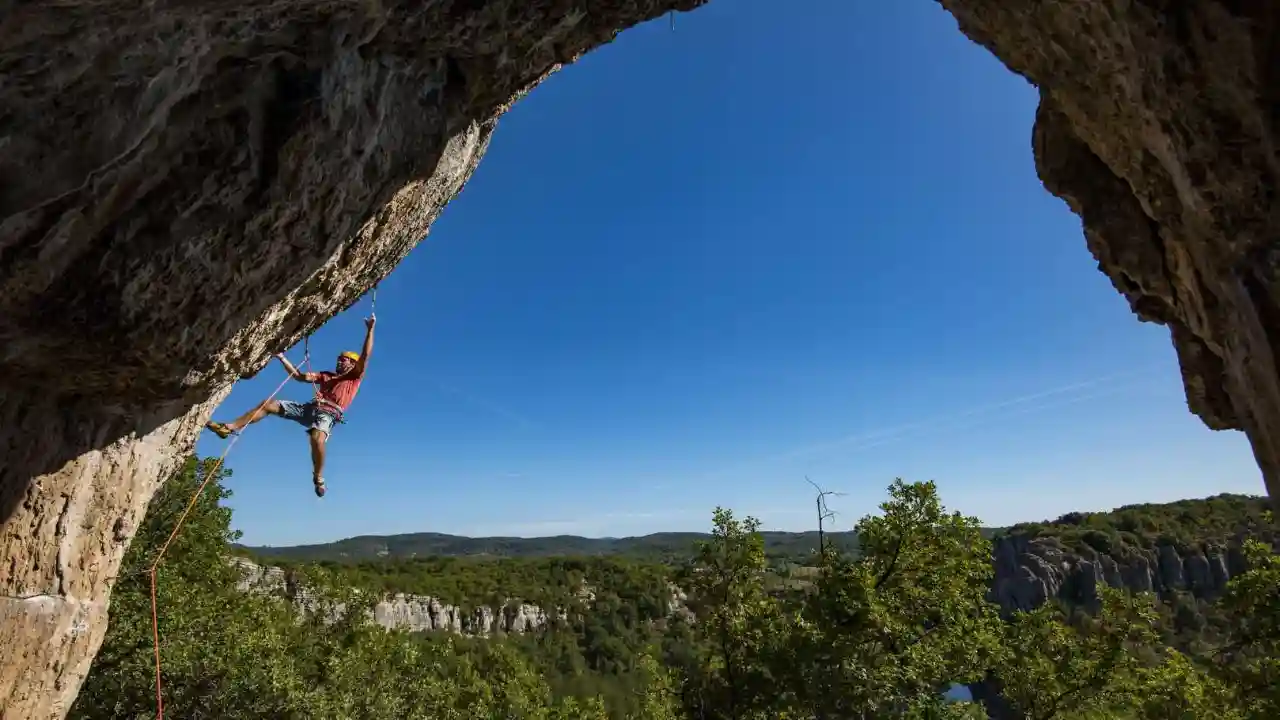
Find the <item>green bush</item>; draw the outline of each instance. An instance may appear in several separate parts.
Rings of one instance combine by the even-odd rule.
[[[1097,530],[1088,530],[1082,535],[1082,542],[1098,552],[1104,554],[1111,554],[1118,544],[1112,534]]]

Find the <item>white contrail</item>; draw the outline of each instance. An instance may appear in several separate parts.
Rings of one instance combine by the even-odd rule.
[[[1091,380],[1078,382],[1001,401],[978,406],[959,412],[905,424],[883,430],[851,435],[832,441],[798,448],[780,455],[776,459],[806,455],[866,441],[875,441],[879,445],[911,432],[939,425],[951,424],[964,419],[998,410],[1034,403],[1033,405],[1013,414],[1017,415],[1057,406],[1061,403],[1035,403],[1035,401],[1067,394],[1073,394],[1121,378],[1137,376],[1141,374],[1135,370],[1105,376]],[[1079,397],[1071,402],[1077,402],[1097,395],[1090,394]],[[998,417],[1008,417],[1008,413],[1001,413]],[[1127,387],[1121,384],[1117,389]]]
[[[1085,400],[1099,394],[1071,395],[1118,379],[1142,375],[1138,370],[1111,374],[1090,380],[1078,382],[997,402],[980,405],[964,411],[908,423],[877,431],[853,434],[830,441],[802,446],[794,449],[744,462],[731,467],[702,475],[702,479],[707,479],[763,463],[814,454],[851,445],[855,446],[855,452],[886,444],[912,432],[953,424],[958,421],[999,410],[1032,404],[1013,413],[1003,413],[987,420],[1028,413]],[[1067,402],[1036,403],[1035,401],[1069,394]],[[1124,384],[1112,388],[1107,392],[1115,392],[1130,385]]]
[[[967,422],[956,422],[977,413],[959,414],[946,423],[940,422],[928,428],[931,434],[977,427],[988,423],[1037,412],[1076,404],[1089,400],[1114,394],[1123,390],[1133,387],[1134,382],[1102,388],[1094,392],[1070,396],[1050,402],[1036,404],[993,416],[976,418]],[[910,433],[902,432],[890,437],[880,439],[870,443],[855,446],[850,452],[859,452],[893,442]],[[1040,398],[1047,396],[1041,393]]]
[[[435,384],[440,391],[457,396],[470,403],[516,423],[525,429],[535,426],[534,422],[502,405],[479,397],[458,387],[447,384],[435,378],[430,378],[431,382]]]

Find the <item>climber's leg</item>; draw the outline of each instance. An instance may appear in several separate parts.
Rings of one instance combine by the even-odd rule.
[[[286,405],[298,405],[289,401],[266,400],[230,423],[223,424],[211,421],[205,426],[224,439],[234,432],[238,432],[248,425],[255,423],[270,414],[285,416],[290,409]]]
[[[302,422],[308,426],[313,468],[313,482],[317,496],[324,496],[326,489],[323,474],[327,439],[332,431],[335,420],[333,415],[317,407],[315,403],[308,403],[306,420]]]
[[[325,487],[323,475],[325,456],[327,432],[314,427],[309,430],[310,445],[313,468],[313,483],[317,495],[322,497],[325,493]]]

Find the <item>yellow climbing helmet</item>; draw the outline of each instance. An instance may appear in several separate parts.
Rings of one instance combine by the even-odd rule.
[[[359,362],[359,356],[357,353],[350,351],[345,351],[340,353],[339,357],[344,357],[349,359],[355,362]]]

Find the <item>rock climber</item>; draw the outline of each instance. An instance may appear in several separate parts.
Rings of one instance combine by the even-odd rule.
[[[308,428],[313,466],[313,483],[316,495],[323,497],[326,489],[323,471],[325,456],[325,444],[335,422],[341,422],[343,413],[349,408],[362,382],[372,348],[376,318],[372,314],[364,321],[367,329],[362,351],[358,354],[346,350],[337,357],[335,371],[301,372],[282,354],[275,355],[293,379],[314,384],[316,390],[314,398],[307,403],[270,399],[229,423],[208,422],[205,427],[224,439],[269,415],[276,415],[296,422]]]

